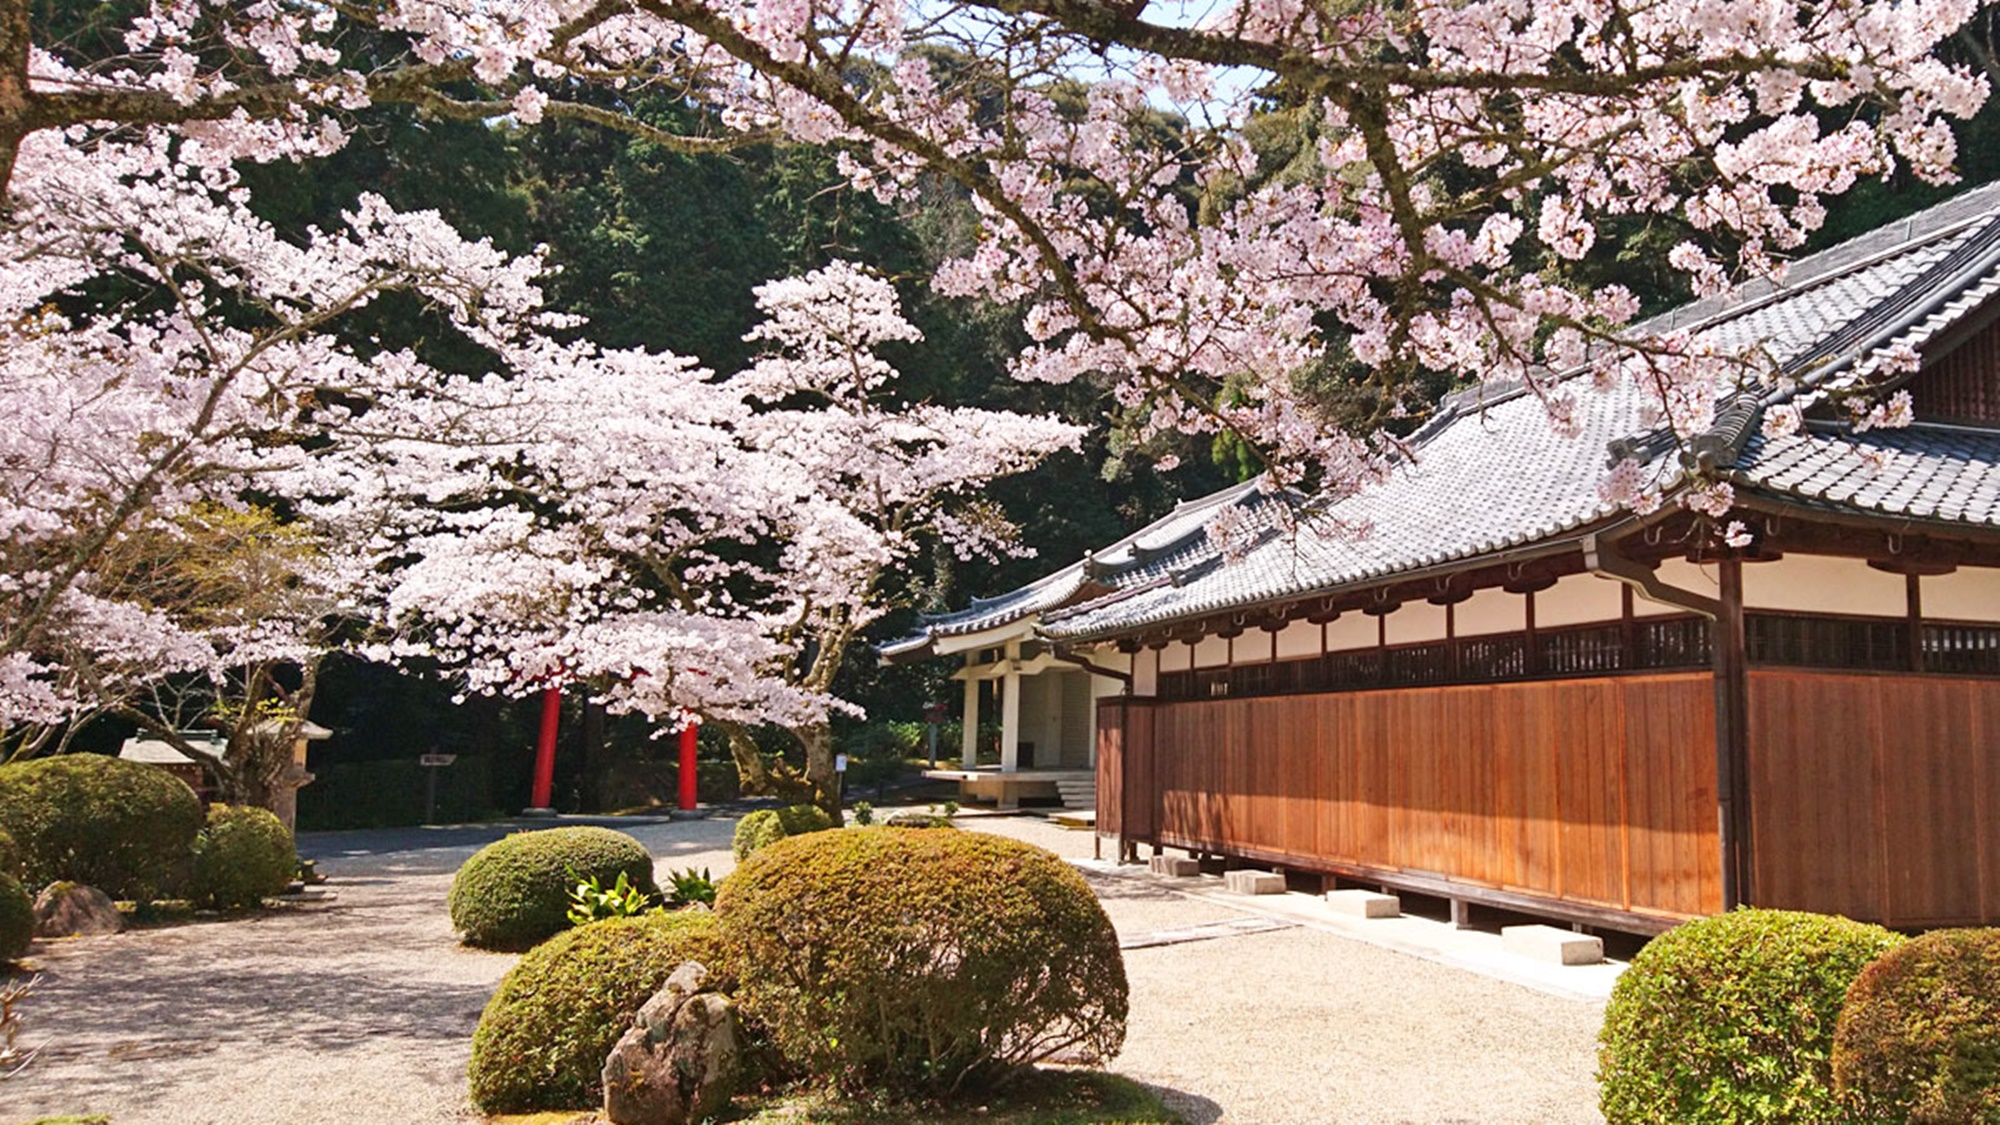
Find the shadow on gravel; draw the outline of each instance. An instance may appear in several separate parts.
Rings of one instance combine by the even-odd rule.
[[[405,982],[378,973],[257,968],[183,963],[166,951],[121,958],[116,970],[130,982],[118,995],[116,1023],[86,1027],[69,1026],[53,1004],[39,1014],[36,1030],[52,1041],[46,1053],[52,1060],[76,1051],[127,1054],[155,1045],[244,1041],[268,1044],[291,1042],[319,1052],[340,1051],[382,1038],[455,1041],[468,1036],[491,991],[490,985],[449,983],[433,979]],[[55,963],[44,967],[38,993],[52,1000],[69,990],[101,987],[101,967]]]
[[[1134,901],[1169,901],[1180,900],[1184,897],[1171,887],[1155,882],[1116,876],[1103,875],[1085,870],[1084,875],[1087,883],[1101,900]]]

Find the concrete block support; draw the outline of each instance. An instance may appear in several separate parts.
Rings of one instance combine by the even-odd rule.
[[[1152,874],[1178,877],[1192,877],[1200,874],[1199,864],[1193,857],[1161,854],[1150,857],[1149,866]]]
[[[1241,869],[1225,872],[1225,888],[1232,893],[1249,895],[1283,894],[1286,889],[1285,876],[1276,872]]]
[[[1603,943],[1600,938],[1544,925],[1504,926],[1501,931],[1503,949],[1507,952],[1550,963],[1565,965],[1587,965],[1601,963],[1604,959]]]
[[[1392,918],[1400,916],[1400,901],[1397,896],[1360,889],[1343,889],[1326,892],[1324,899],[1331,911],[1339,914],[1364,918]]]

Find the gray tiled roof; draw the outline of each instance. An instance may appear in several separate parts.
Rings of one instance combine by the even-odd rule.
[[[1221,508],[1231,503],[1256,502],[1255,488],[1245,483],[1179,505],[1172,512],[1124,538],[1027,586],[992,598],[976,599],[964,610],[925,617],[913,634],[880,647],[879,652],[892,658],[925,651],[937,639],[972,635],[1023,621],[1071,602],[1089,586],[1096,597],[1108,591],[1136,589],[1169,577],[1171,570],[1190,559],[1211,556],[1203,529]]]
[[[1854,435],[1818,430],[1774,439],[1754,438],[1733,480],[1740,486],[1787,498],[1917,520],[1983,526],[2000,526],[2000,432],[1918,424],[1907,428]]]
[[[1039,612],[1043,634],[1064,639],[1093,638],[1385,580],[1393,576],[1532,546],[1614,520],[1623,513],[1600,495],[1609,444],[1653,433],[1654,440],[1628,446],[1651,478],[1670,490],[1684,479],[1676,444],[1661,440],[1641,391],[1628,386],[1600,395],[1588,392],[1579,435],[1556,434],[1539,399],[1518,388],[1477,388],[1449,399],[1384,483],[1332,504],[1294,534],[1268,533],[1240,559],[1213,566],[1218,550],[1201,536],[1188,537],[1169,557],[1149,560],[1096,591],[1086,588],[1082,568],[1058,598],[1029,586],[1002,601],[1016,617]],[[1773,361],[1806,384],[1837,374],[1891,340],[1921,346],[2000,290],[2000,185],[1967,192],[1940,206],[1796,263],[1784,288],[1761,286],[1728,300],[1701,301],[1639,326],[1654,331],[1693,325],[1729,348],[1762,347]],[[1932,426],[1854,435],[1817,429],[1773,441],[1752,435],[1725,470],[1736,488],[1908,518],[2000,526],[2000,435]],[[1751,396],[1732,420],[1754,432],[1762,399]],[[1098,555],[1100,559],[1167,530],[1157,525]],[[1213,515],[1212,505],[1177,514],[1178,526]],[[1248,502],[1241,489],[1227,493],[1227,502]]]

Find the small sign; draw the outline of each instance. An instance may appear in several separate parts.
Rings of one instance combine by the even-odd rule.
[[[848,769],[848,755],[844,753],[837,753],[835,760],[835,764],[836,772],[843,773]]]
[[[456,754],[426,753],[419,756],[420,766],[434,768],[450,766],[455,760]]]

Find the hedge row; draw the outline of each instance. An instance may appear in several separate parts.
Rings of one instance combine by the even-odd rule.
[[[157,767],[94,754],[70,754],[0,766],[0,826],[17,845],[23,884],[34,889],[61,880],[85,883],[119,899],[150,900],[176,891],[186,880],[193,847],[205,820],[199,799],[186,784]]]
[[[184,893],[195,905],[234,909],[253,906],[285,889],[297,867],[292,837],[267,809],[215,806],[205,814],[196,795],[186,784],[157,767],[96,754],[70,754],[0,766],[0,963],[25,954],[34,934],[32,891],[55,882],[71,882],[98,888],[113,898],[143,902]]]
[[[1910,941],[1886,929],[1837,917],[1775,910],[1742,910],[1685,924],[1650,942],[1615,984],[1600,1040],[1600,1105],[1610,1125],[1662,1122],[1840,1125],[2000,1125],[2000,930],[1943,930]]]

